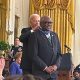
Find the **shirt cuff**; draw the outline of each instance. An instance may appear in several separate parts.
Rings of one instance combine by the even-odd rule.
[[[45,71],[47,68],[47,66],[46,66],[43,71]]]
[[[31,33],[35,32],[32,30],[31,30],[30,29]]]

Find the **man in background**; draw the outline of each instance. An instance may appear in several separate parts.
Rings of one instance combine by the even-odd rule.
[[[80,80],[80,64],[76,66],[73,73],[74,79],[75,80]]]
[[[14,45],[12,47],[9,55],[10,61],[9,65],[14,61],[14,57],[16,53],[17,52],[21,52],[22,50],[22,46],[20,45],[20,41],[18,37],[16,37],[14,41]]]
[[[32,14],[30,17],[29,22],[30,20],[30,26],[27,28],[23,28],[21,32],[20,40],[23,44],[23,52],[22,56],[21,67],[23,70],[23,74],[30,73],[32,73],[32,62],[30,58],[30,55],[29,50],[32,48],[28,47],[29,43],[29,39],[31,35],[35,30],[39,28],[40,24],[39,26],[40,18],[41,17],[37,14]]]

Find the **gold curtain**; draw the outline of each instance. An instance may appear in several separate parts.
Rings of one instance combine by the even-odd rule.
[[[30,0],[30,5],[29,6],[30,10],[29,8],[30,11],[29,16],[34,13],[37,13],[41,16],[46,15],[50,16],[53,21],[53,25],[52,30],[58,33],[58,34],[61,44],[62,53],[66,53],[67,51],[67,49],[63,46],[65,45],[69,46],[71,49],[72,35],[74,32],[74,1],[72,0]]]
[[[0,40],[6,41],[7,40],[6,27],[6,17],[7,5],[7,0],[0,0]]]

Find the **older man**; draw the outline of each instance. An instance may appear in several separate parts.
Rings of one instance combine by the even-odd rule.
[[[39,28],[40,24],[39,25],[40,20],[40,16],[37,14],[32,14],[30,17],[30,27],[26,28],[23,28],[21,32],[20,40],[23,44],[23,51],[21,65],[22,70],[23,68],[23,73],[26,74],[27,73],[31,73],[32,71],[32,62],[30,58],[30,55],[29,50],[32,48],[28,47],[29,43],[29,39],[31,35],[35,30]]]
[[[46,80],[56,80],[57,78],[57,69],[58,69],[60,65],[61,55],[61,50],[59,40],[57,34],[51,31],[51,27],[52,23],[51,19],[47,16],[42,16],[44,17],[41,17],[40,21],[40,25],[41,27],[32,34],[30,41],[30,45],[31,49],[30,54],[32,54],[32,74],[39,76],[45,79]]]

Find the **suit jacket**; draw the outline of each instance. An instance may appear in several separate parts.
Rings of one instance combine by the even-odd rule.
[[[30,52],[32,55],[32,73],[35,75],[40,76],[46,79],[50,77],[55,77],[56,76],[56,72],[51,74],[49,74],[44,71],[43,71],[46,66],[48,66],[56,64],[59,69],[61,58],[61,50],[59,40],[57,34],[53,32],[50,32],[51,38],[51,44],[49,41],[46,36],[41,30],[42,29],[38,29],[37,31],[33,33],[30,40],[31,40],[30,43],[30,48],[31,48]]]
[[[32,34],[30,30],[31,30],[31,27],[27,28],[24,28],[22,29],[20,39],[19,37],[20,40],[23,44],[23,52],[22,56],[21,67],[23,70],[23,71],[31,73],[32,68],[32,64],[31,60],[29,56],[30,56],[29,53],[30,48],[28,47],[29,43],[29,38],[31,34]]]

